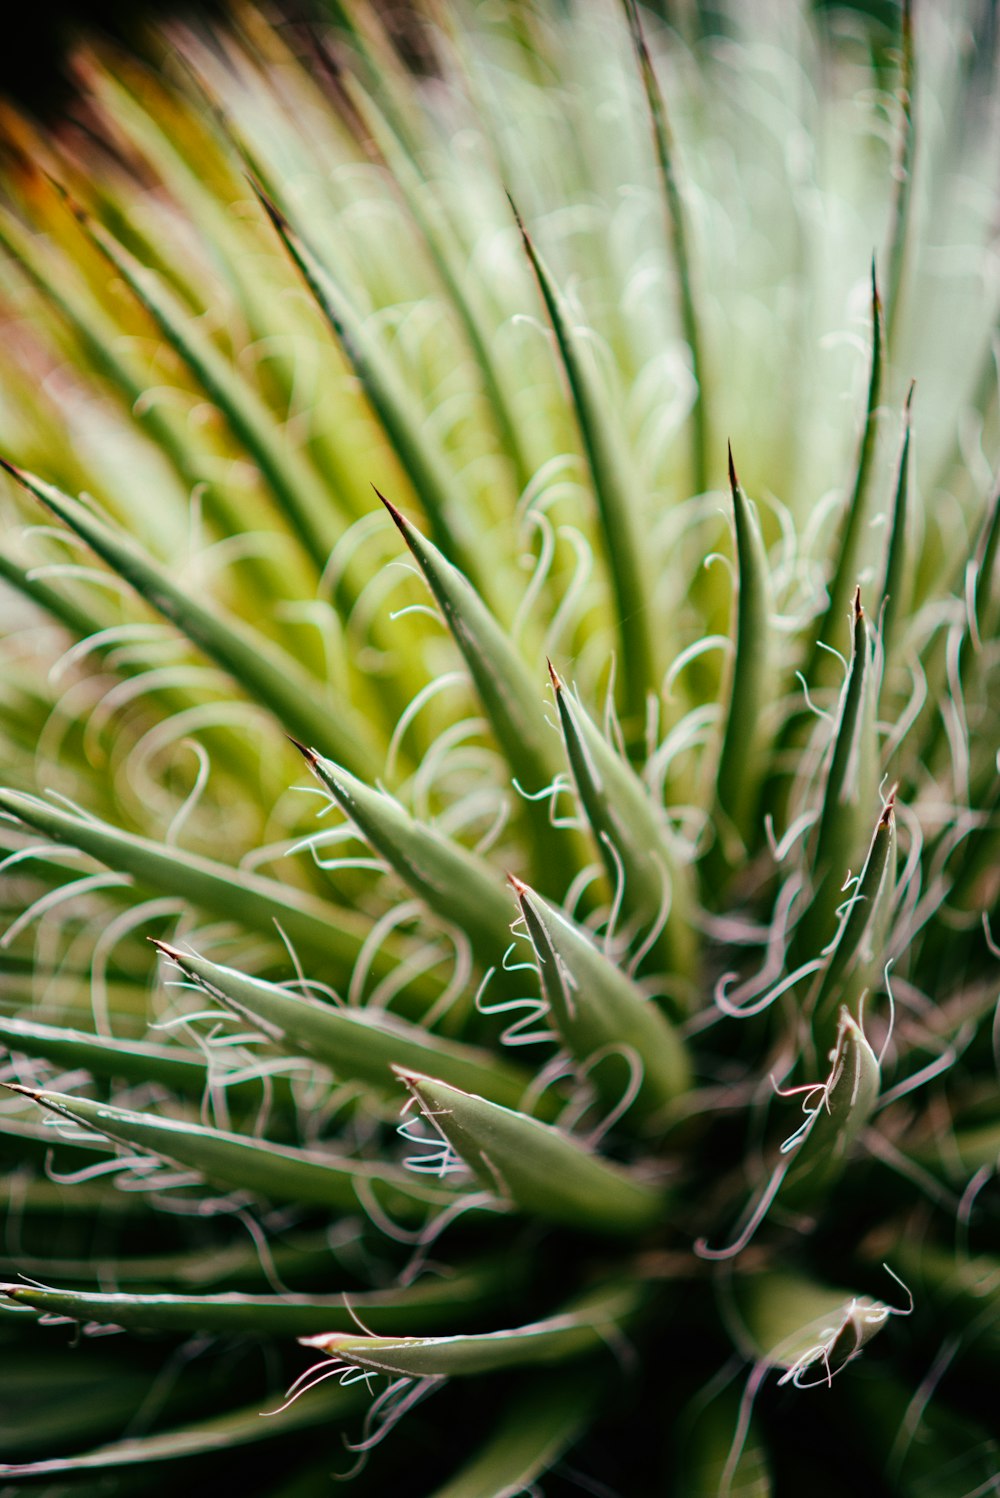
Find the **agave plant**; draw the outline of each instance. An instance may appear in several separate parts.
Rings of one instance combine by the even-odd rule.
[[[281,25],[246,7],[210,32],[175,24],[133,53],[81,49],[76,104],[56,127],[4,113],[2,199],[3,719],[2,1249],[0,1487],[145,1494],[170,1485],[311,1496],[344,1475],[360,1490],[465,1498],[526,1492],[757,1494],[971,1495],[995,1491],[1000,1256],[997,1012],[997,623],[996,138],[989,6],[925,6],[877,20],[853,10],[744,3],[657,19],[624,0],[433,4],[388,16],[345,0],[323,25]]]

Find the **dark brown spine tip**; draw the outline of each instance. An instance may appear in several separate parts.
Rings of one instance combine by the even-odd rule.
[[[7,1082],[0,1082],[1,1086],[10,1091],[27,1097],[37,1101],[39,1097],[38,1093],[32,1089],[18,1084]]]
[[[244,176],[276,229],[283,234],[289,231],[290,227],[289,222],[252,172],[244,169]]]
[[[310,765],[315,765],[319,757],[317,753],[314,749],[310,748],[290,734],[286,733],[286,737],[299,751]]]
[[[6,459],[0,456],[0,466],[22,485],[27,484],[27,476],[25,471]]]
[[[864,611],[862,605],[860,584],[857,584],[853,600],[853,613],[855,621],[859,620],[862,616]]]
[[[736,473],[731,444],[727,442],[728,460],[728,470],[731,489],[735,492],[739,485],[738,477]]]
[[[409,524],[399,509],[379,490],[377,486],[373,483],[371,487],[382,504],[403,536],[407,538]]]
[[[524,233],[524,225],[514,199],[510,191],[504,186],[504,192],[515,220],[522,233]]]
[[[871,279],[872,301],[873,309],[877,311],[881,310],[881,301],[878,284],[876,253],[873,251],[871,263]]]
[[[892,822],[894,815],[898,786],[894,785],[890,791],[879,820],[879,827],[886,827]]]
[[[551,660],[546,656],[546,662],[551,682],[556,693],[559,694],[564,690],[564,684],[558,674]]]
[[[909,418],[911,412],[916,383],[916,379],[911,379],[905,402],[904,411],[905,416]]]

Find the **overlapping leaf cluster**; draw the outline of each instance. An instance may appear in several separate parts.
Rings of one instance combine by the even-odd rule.
[[[448,3],[381,20],[350,3],[307,32],[243,7],[210,36],[182,26],[150,38],[145,58],[85,51],[73,117],[47,130],[5,113],[0,213],[3,691],[2,1244],[0,1481],[146,1494],[186,1482],[309,1495],[349,1469],[357,1489],[469,1498],[530,1490],[713,1493],[986,1493],[998,1467],[992,1392],[1000,1349],[997,1050],[998,433],[991,242],[996,206],[994,61],[977,6],[905,9],[891,29],[847,11],[739,3],[671,28],[625,3]]]

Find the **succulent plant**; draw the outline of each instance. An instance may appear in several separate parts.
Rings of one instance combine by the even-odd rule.
[[[311,1496],[345,1473],[359,1491],[467,1498],[520,1493],[843,1494],[961,1497],[995,1492],[1000,1246],[997,1015],[997,658],[996,104],[989,5],[860,10],[752,3],[642,15],[631,0],[510,0],[387,11],[344,0],[321,26],[279,23],[241,6],[224,26],[163,28],[136,54],[81,49],[73,113],[45,129],[9,108],[2,117],[3,495],[1,1080],[5,1226],[0,1307],[0,1491],[151,1493],[169,1486]]]

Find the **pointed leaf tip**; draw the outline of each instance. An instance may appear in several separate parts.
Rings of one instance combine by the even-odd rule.
[[[282,235],[290,231],[290,223],[253,173],[245,169],[244,175],[248,183],[276,229]]]
[[[856,623],[863,615],[864,611],[862,605],[860,584],[857,584],[853,600],[853,617]]]
[[[728,467],[730,486],[734,491],[738,487],[739,481],[735,469],[731,443],[727,443],[728,457]]]
[[[285,736],[292,745],[303,755],[310,767],[314,766],[319,757],[316,750],[307,746],[294,736],[286,732]]]
[[[410,528],[409,522],[399,509],[381,492],[374,482],[371,487],[397,527],[405,539],[409,539],[408,533]]]

